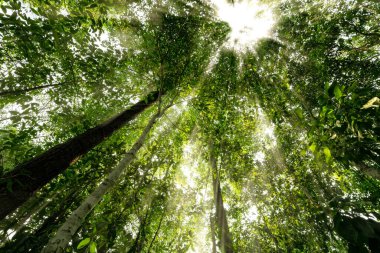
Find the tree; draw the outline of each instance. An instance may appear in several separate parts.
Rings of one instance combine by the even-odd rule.
[[[218,233],[219,244],[222,252],[228,253],[232,253],[233,249],[231,235],[229,231],[227,218],[226,211],[223,204],[223,199],[219,176],[216,159],[214,153],[213,144],[211,140],[209,146],[210,158],[210,164],[212,172],[212,180],[214,196],[215,208],[215,218],[218,229]],[[213,220],[209,222],[213,222]]]
[[[82,134],[76,137],[56,146],[24,164],[20,165],[10,172],[4,175],[2,179],[2,184],[0,190],[0,199],[8,204],[0,209],[0,213],[2,218],[14,210],[28,199],[32,194],[61,173],[78,159],[92,148],[101,142],[115,131],[122,127],[125,123],[131,121],[141,112],[157,100],[160,93],[156,92],[147,96],[146,100],[141,101],[108,121],[103,123],[96,127],[88,130]]]
[[[207,1],[190,0],[146,1],[23,1],[13,0],[0,4],[0,69],[0,155],[1,193],[6,204],[0,225],[1,251],[14,252],[189,252],[377,252],[379,242],[380,183],[379,178],[379,58],[380,6],[376,1],[259,1],[272,11],[276,22],[269,36],[237,50],[227,43],[230,30],[236,35],[236,23],[229,24],[218,21],[219,12]],[[174,96],[173,104],[162,116],[155,113],[161,112]],[[19,194],[25,195],[19,206],[11,196]],[[228,1],[231,8],[240,8],[242,1]],[[50,170],[40,170],[44,155]],[[141,104],[131,117],[129,111]],[[63,148],[72,141],[75,148]],[[120,111],[127,117],[119,121]],[[241,36],[251,35],[246,28]],[[86,140],[78,146],[74,140]]]
[[[139,138],[132,147],[125,155],[117,166],[99,186],[95,191],[90,194],[86,199],[71,215],[59,229],[56,236],[50,240],[43,252],[64,252],[67,244],[76,231],[81,226],[83,221],[86,217],[102,198],[117,182],[125,170],[135,157],[138,150],[142,147],[149,132],[155,123],[170,106],[167,106],[156,113],[150,120]]]

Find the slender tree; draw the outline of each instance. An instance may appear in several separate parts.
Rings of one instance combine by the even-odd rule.
[[[116,167],[98,187],[93,191],[71,215],[59,229],[56,234],[49,242],[42,252],[44,253],[57,252],[63,252],[74,234],[82,224],[84,220],[87,216],[103,197],[118,181],[121,176],[129,165],[136,157],[137,153],[144,143],[150,131],[158,119],[163,115],[170,105],[157,112],[153,117],[152,117],[138,139]]]
[[[13,243],[8,243],[4,245],[4,250],[10,252],[23,252],[27,251],[36,252],[40,251],[43,245],[47,243],[52,230],[56,229],[64,220],[65,216],[70,209],[78,203],[77,199],[76,199],[79,194],[74,188],[69,190],[69,192],[56,207],[50,207],[51,213],[47,212],[49,216],[40,224],[33,226],[34,230],[30,231],[30,223],[29,226],[25,226],[14,234]],[[35,220],[39,221],[38,219]]]
[[[22,195],[33,197],[6,217],[0,227],[4,232],[0,252],[38,252],[47,245],[44,252],[124,252],[288,252],[378,252],[380,243],[380,184],[379,65],[380,2],[371,0],[351,1],[308,1],[300,0],[271,1],[276,22],[272,37],[261,39],[242,51],[221,47],[230,28],[220,22],[208,1],[188,0],[144,1],[107,1],[69,0],[65,1],[11,0],[0,3],[0,175],[7,173],[0,183],[0,207],[11,205]],[[158,88],[167,92],[174,90],[179,91],[178,102],[145,142],[143,153],[136,157],[131,153],[125,154],[125,146],[132,147],[149,120],[146,116],[137,118],[129,128],[107,135],[91,132],[70,148],[62,144],[38,158],[37,154],[70,138],[76,139],[111,113],[125,111],[125,101]],[[226,9],[243,6],[246,0],[236,1],[226,0]],[[153,97],[140,101],[147,107],[158,99]],[[91,152],[81,148],[92,144]],[[64,170],[84,154],[70,169]],[[233,31],[241,22],[234,22]],[[9,171],[17,166],[26,168]],[[243,29],[242,36],[250,30]]]
[[[150,253],[156,239],[158,234],[160,231],[162,224],[163,221],[165,217],[165,211],[166,211],[165,209],[161,215],[158,226],[157,227],[152,239],[147,250],[148,253]]]
[[[0,206],[0,218],[4,218],[8,214],[24,203],[35,192],[61,173],[80,158],[84,154],[113,134],[117,130],[133,119],[143,111],[154,103],[158,99],[159,93],[154,91],[144,99],[113,118],[69,140],[50,149],[31,160],[17,167],[13,170],[2,177],[0,188],[0,203],[7,203]]]
[[[222,192],[220,184],[219,174],[217,166],[217,162],[214,151],[215,152],[213,143],[210,139],[209,144],[210,165],[212,170],[212,180],[214,197],[215,211],[215,215],[217,227],[219,243],[222,253],[233,253],[233,249],[232,238],[229,230],[226,211],[223,204],[223,199]]]

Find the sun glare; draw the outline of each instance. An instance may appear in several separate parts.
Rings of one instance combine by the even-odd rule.
[[[237,1],[233,4],[229,3],[225,0],[210,0],[214,5],[220,19],[228,23],[232,29],[227,46],[240,50],[252,47],[260,38],[269,37],[271,29],[274,23],[272,12],[270,7],[260,3],[256,0],[247,0]]]

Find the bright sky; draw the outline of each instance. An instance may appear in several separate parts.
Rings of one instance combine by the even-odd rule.
[[[227,3],[227,0],[209,0],[215,5],[219,18],[229,24],[232,29],[227,46],[233,47],[239,50],[251,47],[261,38],[270,36],[270,31],[274,23],[273,15],[270,7],[265,5],[259,4],[257,0],[236,0],[234,4]]]

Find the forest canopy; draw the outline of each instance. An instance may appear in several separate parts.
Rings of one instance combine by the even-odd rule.
[[[2,0],[0,8],[0,252],[129,252],[353,252],[380,252],[380,2],[376,0],[156,0],[64,0]]]

